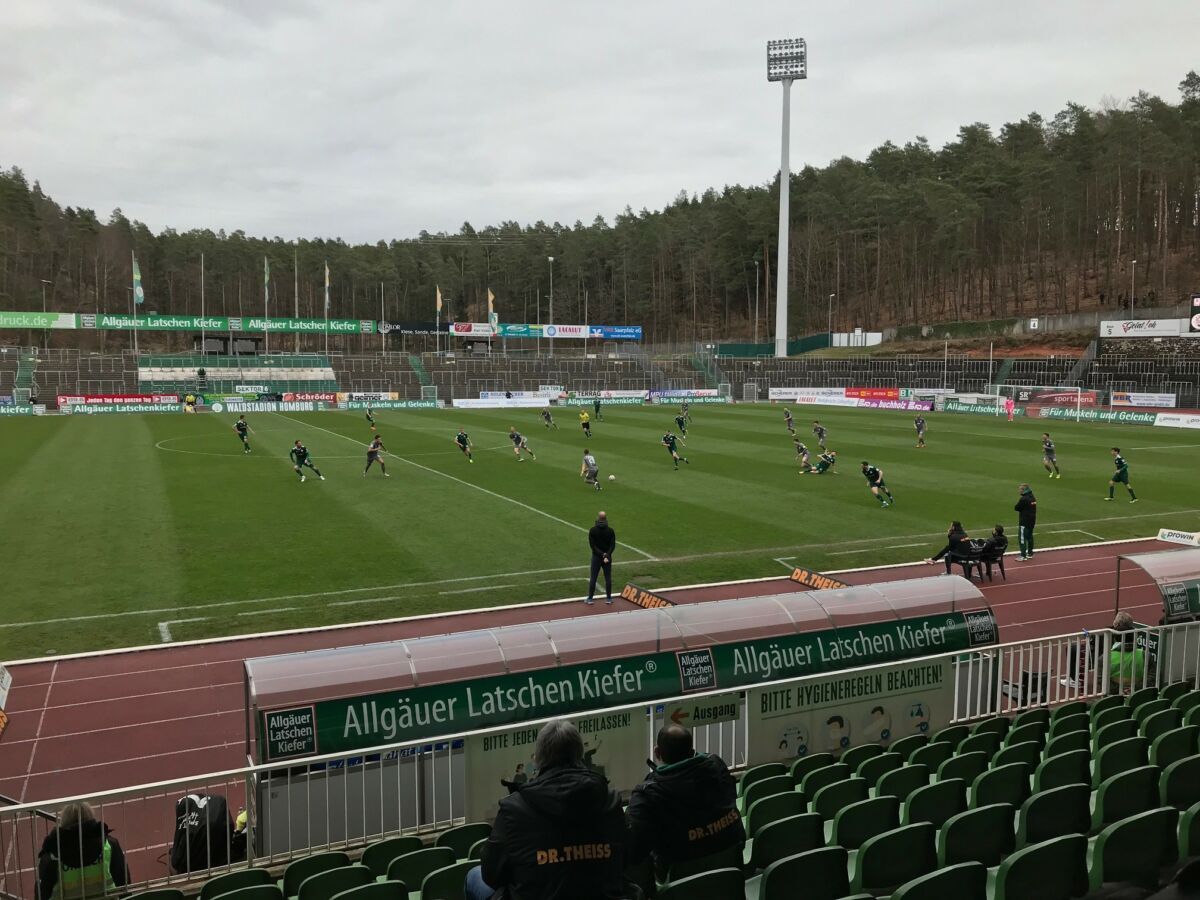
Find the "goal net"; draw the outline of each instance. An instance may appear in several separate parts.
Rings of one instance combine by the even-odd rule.
[[[425,385],[420,387],[420,399],[438,401],[438,389],[437,385]]]

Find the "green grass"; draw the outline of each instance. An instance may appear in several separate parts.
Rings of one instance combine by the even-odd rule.
[[[779,406],[694,406],[687,465],[674,472],[659,439],[675,409],[609,407],[589,443],[609,481],[598,496],[577,477],[584,443],[572,410],[557,411],[561,430],[547,433],[533,411],[381,411],[376,417],[389,450],[407,461],[389,460],[390,479],[360,476],[369,432],[361,414],[251,415],[253,455],[243,457],[229,415],[52,417],[0,422],[0,531],[4,536],[4,589],[0,604],[0,660],[158,642],[162,621],[176,640],[375,619],[578,595],[586,589],[586,531],[599,508],[606,509],[621,541],[615,578],[648,587],[783,574],[779,556],[821,570],[912,560],[929,555],[952,517],[979,533],[996,521],[1015,525],[1016,484],[1029,479],[1039,496],[1039,547],[1154,534],[1160,526],[1200,529],[1200,485],[1195,477],[1198,433],[1130,426],[1052,423],[1064,477],[1049,482],[1039,460],[1042,422],[930,414],[929,449],[915,451],[909,413],[820,409],[842,461],[837,477],[798,476]],[[1141,503],[1104,502],[1113,443],[1124,447]],[[296,437],[306,441],[327,479],[299,484],[285,457]],[[899,503],[880,510],[857,469],[863,457],[882,467]],[[526,431],[538,461],[515,462],[505,434],[510,423]],[[476,464],[469,464],[450,441],[461,423],[477,443]],[[800,408],[797,419],[806,439],[813,410]]]

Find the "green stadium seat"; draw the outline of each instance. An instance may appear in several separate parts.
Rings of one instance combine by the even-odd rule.
[[[1062,704],[1051,711],[1050,720],[1052,729],[1055,722],[1061,719],[1068,718],[1078,714],[1087,714],[1089,711],[1089,704],[1085,701],[1073,701]]]
[[[1095,734],[1105,727],[1121,720],[1132,719],[1132,710],[1127,706],[1122,704],[1107,708],[1092,717],[1092,733]]]
[[[1102,782],[1095,794],[1092,825],[1092,831],[1099,832],[1103,827],[1125,818],[1156,808],[1160,805],[1158,787],[1160,768],[1153,766],[1144,766],[1116,774]]]
[[[826,826],[828,843],[841,846],[848,850],[856,850],[870,838],[899,826],[899,800],[889,795],[852,803],[843,807]]]
[[[1159,699],[1159,692],[1157,686],[1149,686],[1133,691],[1126,699],[1126,704],[1131,710],[1135,711],[1141,706],[1146,703],[1155,701]],[[1141,675],[1140,671],[1137,675]]]
[[[762,874],[745,881],[745,900],[795,900],[798,885],[803,885],[805,900],[841,900],[849,891],[847,872],[847,851],[840,847],[824,847],[795,854],[776,861],[766,868]]]
[[[1008,733],[1004,741],[1004,746],[1009,746],[1034,740],[1040,746],[1045,746],[1049,727],[1047,721],[1031,721],[1021,725],[1015,725]]]
[[[1070,732],[1051,739],[1047,743],[1042,753],[1044,759],[1067,753],[1077,751],[1090,751],[1090,731],[1084,731]]]
[[[954,755],[954,747],[945,741],[938,743],[930,743],[915,750],[909,758],[909,763],[918,763],[926,765],[930,771],[936,771],[940,765]]]
[[[457,861],[454,851],[447,847],[429,847],[406,854],[395,859],[390,863],[387,874],[387,880],[402,881],[410,887],[423,884],[425,877],[433,871],[454,865]]]
[[[852,772],[849,767],[843,763],[835,763],[807,773],[802,780],[800,789],[802,793],[810,802],[819,790],[829,785],[852,777]]]
[[[1184,720],[1184,725],[1200,725],[1200,706],[1197,706],[1185,713]]]
[[[1126,707],[1125,698],[1118,695],[1112,695],[1097,700],[1090,706],[1090,713],[1094,724],[1097,717],[1111,708]]]
[[[776,794],[794,791],[794,784],[789,774],[784,774],[763,778],[750,785],[738,800],[739,810],[744,813],[759,799]]]
[[[887,752],[863,761],[858,765],[855,774],[865,779],[871,788],[876,787],[880,779],[886,774],[902,767],[904,763],[904,759],[899,753]]]
[[[672,865],[668,874],[667,882],[671,882],[705,872],[723,868],[741,868],[743,861],[742,847],[735,845],[723,850],[698,858],[677,861]]]
[[[283,891],[277,883],[270,883],[244,887],[217,895],[224,900],[285,900]]]
[[[856,855],[851,880],[851,891],[876,894],[896,888],[905,883],[934,871],[937,867],[934,826],[927,822],[919,822],[894,829],[875,836],[864,843]]]
[[[1149,716],[1141,721],[1140,734],[1153,744],[1158,737],[1167,732],[1182,726],[1182,713],[1177,709],[1170,706]]]
[[[751,842],[747,843],[748,859],[744,861],[749,871],[761,871],[772,863],[791,855],[825,846],[824,822],[818,813],[804,813],[774,821],[762,827]]]
[[[1136,721],[1131,718],[1123,718],[1108,724],[1105,724],[1094,730],[1092,737],[1092,753],[1097,753],[1106,746],[1138,735],[1138,729]]]
[[[891,900],[987,900],[987,869],[978,863],[968,862],[943,868],[931,874],[909,881],[891,895]]]
[[[1164,768],[1172,763],[1197,753],[1200,736],[1200,726],[1191,725],[1179,727],[1165,732],[1152,740],[1150,751],[1150,763]]]
[[[835,763],[837,759],[830,753],[819,753],[799,758],[792,764],[790,770],[794,785],[800,787],[804,778],[808,773]]]
[[[797,791],[791,790],[784,793],[770,795],[757,800],[747,812],[745,824],[747,836],[752,839],[762,827],[780,819],[806,812],[807,808],[804,796]]]
[[[937,769],[937,780],[960,779],[969,785],[980,774],[988,768],[989,756],[982,752],[973,752],[954,756],[947,760]]]
[[[738,782],[738,796],[742,795],[749,786],[762,779],[788,774],[788,767],[782,762],[772,762],[755,766],[747,769]],[[803,757],[795,762],[799,763],[804,759]]]
[[[474,860],[464,860],[430,872],[421,883],[420,900],[465,900],[464,896],[465,880],[468,872],[479,864]]]
[[[265,868],[250,868],[230,872],[210,878],[202,886],[198,896],[200,900],[213,900],[217,897],[238,889],[275,883],[270,874]]]
[[[744,894],[744,876],[738,868],[722,868],[693,875],[671,882],[658,891],[659,900],[730,900],[730,898],[741,898]]]
[[[977,808],[998,804],[1007,804],[1017,810],[1030,794],[1030,766],[1023,762],[1014,762],[1001,766],[992,768],[980,774],[973,782],[968,792],[968,808]]]
[[[1183,696],[1188,693],[1193,689],[1193,684],[1189,681],[1180,681],[1162,687],[1160,691],[1160,697],[1167,700],[1172,703],[1178,698]]]
[[[890,795],[895,796],[903,803],[918,788],[926,786],[929,782],[929,771],[927,766],[917,763],[909,763],[898,769],[887,773],[881,776],[874,791],[874,796]]]
[[[473,844],[480,840],[490,837],[492,828],[490,824],[482,822],[475,822],[453,827],[439,834],[434,843],[434,847],[448,847],[454,851],[458,860],[466,859]]]
[[[1091,826],[1090,787],[1083,782],[1050,789],[1032,794],[1022,805],[1018,814],[1017,837],[1017,847],[1024,847],[1069,834],[1087,834]]]
[[[183,891],[175,888],[161,888],[136,894],[129,898],[129,900],[184,900],[184,896]]]
[[[1196,804],[1181,814],[1179,823],[1178,836],[1178,858],[1184,858],[1200,855],[1200,804]]]
[[[473,844],[468,852],[468,859],[479,860],[482,858],[482,853],[488,842],[487,837],[478,841]]]
[[[1007,716],[997,715],[983,720],[972,726],[972,735],[976,735],[984,733],[997,733],[1002,739],[1011,726],[1011,721]]]
[[[992,758],[1000,748],[1002,737],[1000,733],[995,731],[986,731],[970,735],[960,744],[957,752],[959,756],[975,752],[983,752],[988,759]]]
[[[935,733],[932,737],[930,743],[948,743],[953,747],[957,749],[958,745],[970,735],[971,729],[967,724],[949,726],[944,728]]]
[[[877,744],[864,744],[849,748],[841,754],[839,761],[848,765],[852,770],[856,770],[863,761],[881,755],[884,751],[883,747]]]
[[[1002,857],[1013,851],[1014,842],[1013,808],[1011,804],[997,803],[972,809],[951,817],[937,833],[937,851],[938,865],[943,867],[965,862],[976,862],[988,867],[999,865]]]
[[[1166,700],[1160,698],[1143,703],[1134,709],[1133,718],[1138,725],[1139,729],[1143,726],[1147,719],[1156,714],[1171,708],[1170,703]]]
[[[1149,745],[1145,738],[1135,736],[1109,744],[1100,748],[1095,756],[1092,781],[1093,787],[1099,787],[1100,783],[1113,775],[1147,764]]]
[[[852,777],[824,787],[813,796],[811,803],[811,811],[820,814],[825,821],[831,819],[843,808],[853,803],[868,799],[868,789],[866,780],[856,777]]]
[[[1089,852],[1090,883],[1093,890],[1097,890],[1106,882],[1130,883],[1153,889],[1159,887],[1159,870],[1174,862],[1177,852],[1177,825],[1179,813],[1175,808],[1158,808],[1116,822],[1103,829],[1097,837]]]
[[[1013,763],[1022,763],[1026,765],[1031,773],[1039,765],[1042,759],[1041,749],[1036,742],[1030,741],[1004,748],[992,758],[992,768],[996,768]]]
[[[1090,731],[1091,725],[1091,718],[1084,712],[1080,712],[1055,719],[1051,722],[1047,737],[1048,741],[1068,733],[1081,731],[1086,733]]]
[[[1162,805],[1182,810],[1190,808],[1200,801],[1200,755],[1194,755],[1172,763],[1162,770],[1159,782],[1159,792]]]
[[[990,878],[991,883],[989,895],[993,900],[1065,900],[1082,895],[1088,890],[1087,853],[1087,839],[1082,835],[1069,835],[1028,846],[1009,855]]]
[[[354,888],[334,896],[331,900],[409,900],[409,893],[407,885],[400,881],[384,881],[368,884],[359,888]]]
[[[309,877],[320,872],[351,865],[346,853],[339,851],[329,851],[315,854],[295,860],[287,865],[279,885],[287,898],[297,897],[300,885]]]
[[[336,894],[368,884],[374,880],[369,868],[361,865],[351,865],[328,870],[311,875],[302,882],[297,893],[298,900],[329,900]]]
[[[939,828],[950,818],[966,809],[965,794],[965,784],[960,778],[934,782],[913,792],[909,797],[903,808],[901,824],[906,825],[924,822]]]
[[[1186,716],[1191,710],[1200,706],[1200,690],[1193,690],[1176,698],[1172,701],[1172,705],[1179,709]]]
[[[922,734],[918,734],[905,737],[895,741],[890,744],[888,749],[892,752],[900,753],[905,759],[911,761],[912,754],[918,749],[925,746],[929,743],[929,736]]]
[[[1028,710],[1019,713],[1013,720],[1012,729],[1023,727],[1027,725],[1035,723],[1048,726],[1051,714],[1049,709],[1045,707],[1040,707]]]
[[[422,849],[424,845],[421,839],[415,836],[402,836],[386,839],[369,845],[363,852],[360,863],[368,868],[376,879],[386,877],[387,868],[391,861],[397,857],[416,850]]]

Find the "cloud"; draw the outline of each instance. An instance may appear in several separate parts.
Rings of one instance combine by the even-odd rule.
[[[1143,88],[1174,100],[1177,81],[1195,64],[1191,38],[1200,31],[1200,4],[1170,1],[1155,5],[1156,15],[1116,1],[974,4],[632,2],[562,4],[547,2],[404,4],[359,0],[334,4],[305,0],[9,0],[0,41],[0,165],[20,165],[63,204],[91,206],[103,217],[116,205],[153,227],[246,229],[249,233],[371,241],[512,219],[572,222],[668,202],[680,191],[770,181],[778,167],[780,89],[765,82],[765,41],[772,37],[805,35],[810,47],[810,79],[793,90],[793,168],[866,153],[887,139],[900,143],[922,134],[939,146],[967,122],[986,121],[995,127],[1037,110],[1049,118],[1069,100],[1097,106],[1105,94],[1124,98]]]

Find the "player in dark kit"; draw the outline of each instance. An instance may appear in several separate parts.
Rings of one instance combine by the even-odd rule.
[[[1114,446],[1111,450],[1114,459],[1115,471],[1108,485],[1108,495],[1105,500],[1111,502],[1114,498],[1114,489],[1116,484],[1120,483],[1124,485],[1130,497],[1130,503],[1136,503],[1138,499],[1129,481],[1129,470],[1128,463],[1121,454],[1120,448]]]
[[[385,477],[390,477],[386,471],[386,467],[380,455],[380,452],[386,452],[380,435],[376,434],[368,446],[366,466],[363,473],[364,479],[373,463],[378,463],[381,471]]]
[[[541,416],[544,425],[548,430],[551,428],[558,429],[558,425],[554,422],[550,408],[546,408],[541,411]]]
[[[370,406],[367,406],[365,413],[365,417],[372,431],[376,431],[376,423],[373,415],[373,411]]]
[[[690,464],[687,458],[680,457],[677,451],[677,437],[669,431],[662,437],[661,444],[667,448],[674,463],[674,469],[677,470],[681,459],[686,464]]]
[[[822,451],[826,451],[826,441],[827,429],[816,420],[814,420],[812,433],[816,436],[818,444]]]
[[[836,451],[828,451],[819,455],[817,464],[809,470],[808,474],[813,474],[822,475],[830,471],[832,467],[836,464],[837,458]],[[829,472],[832,474],[838,474],[835,472]]]
[[[923,416],[918,415],[914,420],[914,425],[917,436],[916,448],[926,448],[925,438],[926,427],[926,421]]]
[[[690,402],[686,400],[681,402],[681,413],[688,423],[692,422],[692,418],[690,415]]]
[[[785,424],[790,434],[794,437],[796,432],[795,431],[794,420],[789,408],[785,408],[784,411]]]
[[[300,440],[296,440],[289,453],[294,470],[302,483],[307,479],[302,470],[305,467],[312,469],[320,480],[326,480],[319,470],[315,467],[309,450]]]
[[[464,454],[468,458],[469,462],[473,463],[472,446],[473,446],[467,433],[460,429],[455,436],[454,441],[456,445]]]
[[[593,399],[593,413],[597,421],[603,421],[603,417],[601,411],[601,401],[598,397]]]
[[[1056,452],[1054,443],[1051,439],[1049,433],[1042,433],[1043,461],[1044,468],[1048,471],[1050,478],[1062,478],[1056,460]]]
[[[513,444],[513,451],[518,461],[525,461],[521,455],[523,450],[529,457],[536,460],[536,456],[528,446],[525,437],[515,430],[515,426],[510,426],[509,437]]]
[[[872,465],[868,461],[862,460],[862,471],[872,493],[880,502],[881,508],[885,508],[894,503],[894,499],[884,480],[882,470]]]
[[[673,418],[680,432],[681,438],[681,442],[686,446],[687,430],[687,420],[685,415],[682,412]]]
[[[249,427],[244,415],[241,415],[233,426],[243,445],[243,452],[247,454],[252,451],[248,442],[248,433],[253,433]]]

